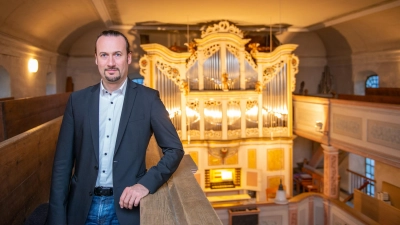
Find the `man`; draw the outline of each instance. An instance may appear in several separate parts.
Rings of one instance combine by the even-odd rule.
[[[157,91],[134,83],[127,79],[128,66],[131,62],[131,53],[129,49],[129,43],[125,36],[118,31],[103,31],[96,41],[95,58],[101,77],[101,83],[82,90],[72,93],[67,104],[61,127],[54,161],[47,223],[51,225],[64,224],[74,225],[91,224],[140,224],[139,201],[149,193],[154,193],[162,184],[166,182],[177,168],[184,154],[183,147]],[[153,133],[164,155],[157,165],[146,171],[145,159],[146,149]]]

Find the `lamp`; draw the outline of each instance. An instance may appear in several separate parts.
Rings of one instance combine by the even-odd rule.
[[[280,184],[278,189],[276,193],[276,196],[274,202],[277,204],[287,204],[288,202],[287,198],[286,197],[286,193],[284,189],[283,190],[282,180],[280,180]]]
[[[33,59],[29,59],[28,64],[28,68],[29,72],[34,73],[36,73],[38,70],[38,62],[37,60],[32,58]]]

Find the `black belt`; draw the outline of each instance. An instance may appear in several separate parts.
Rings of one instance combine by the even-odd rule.
[[[94,190],[94,195],[97,196],[112,196],[113,194],[113,188],[111,187],[103,187],[99,186],[101,187],[95,187]]]

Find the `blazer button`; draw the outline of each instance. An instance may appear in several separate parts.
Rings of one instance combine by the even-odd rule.
[[[92,196],[94,194],[91,192],[89,192],[89,196]]]
[[[94,169],[97,170],[100,168],[97,166],[95,166]]]

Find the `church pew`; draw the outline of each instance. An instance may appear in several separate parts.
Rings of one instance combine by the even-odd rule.
[[[0,142],[33,128],[53,119],[63,115],[70,93],[64,93],[52,95],[28,98],[0,101]]]

